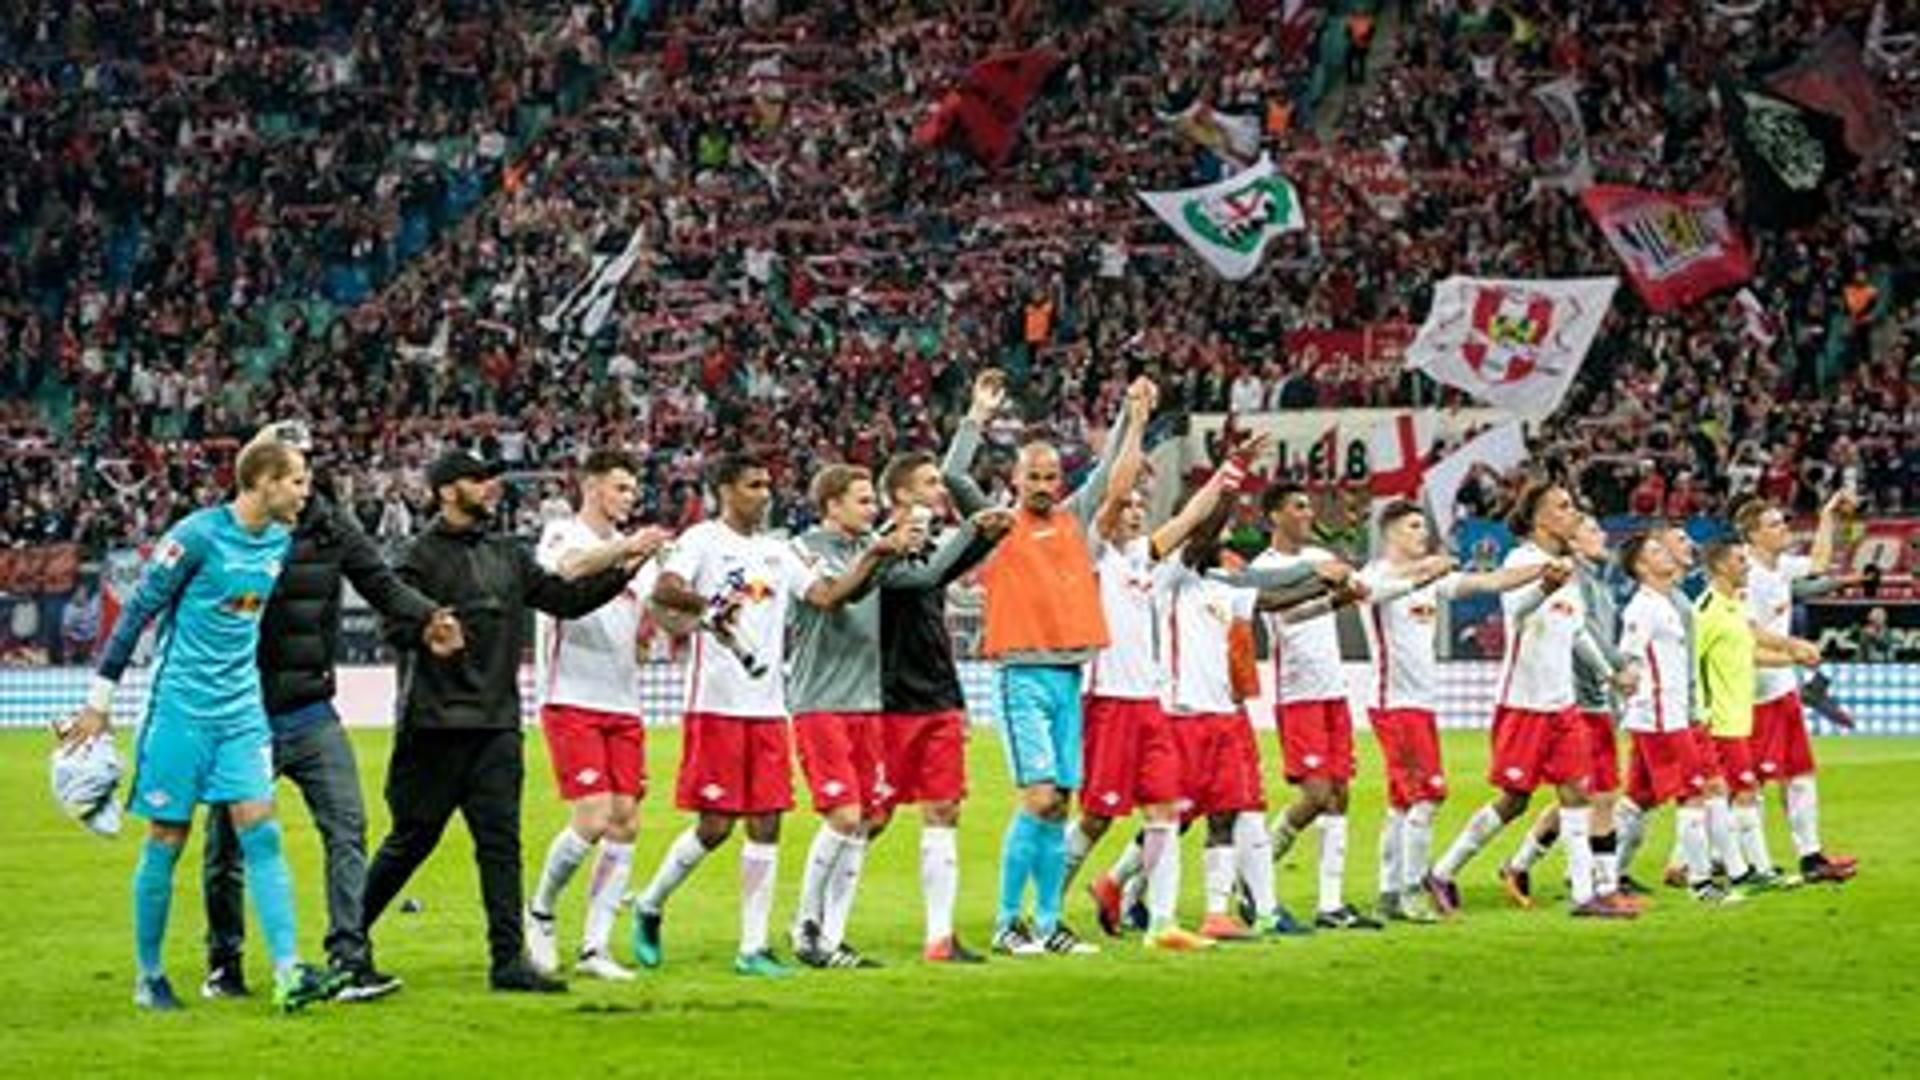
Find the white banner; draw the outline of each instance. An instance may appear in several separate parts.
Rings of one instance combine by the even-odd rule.
[[[1529,419],[1543,419],[1557,409],[1592,344],[1619,282],[1614,277],[1548,280],[1478,279],[1455,275],[1436,285],[1433,306],[1407,354],[1408,368],[1422,370],[1441,383],[1459,388],[1478,400]]]
[[[615,256],[595,254],[588,272],[568,293],[553,311],[541,317],[541,324],[550,334],[567,327],[584,337],[591,337],[598,332],[610,315],[621,285],[638,261],[642,244],[642,231],[636,226],[623,252]]]
[[[1163,192],[1139,192],[1140,199],[1221,276],[1230,280],[1243,280],[1258,268],[1267,245],[1277,235],[1306,227],[1296,187],[1277,173],[1270,158],[1263,156],[1253,166],[1233,176],[1203,187]]]
[[[1594,176],[1584,124],[1577,97],[1578,81],[1571,77],[1564,77],[1536,88],[1530,97],[1527,118],[1530,156],[1538,172],[1534,182],[1537,187],[1579,191],[1591,186]]]

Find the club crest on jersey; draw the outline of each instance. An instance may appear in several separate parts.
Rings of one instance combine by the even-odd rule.
[[[247,590],[228,597],[223,603],[223,608],[229,613],[246,617],[258,616],[266,605],[266,597],[260,593],[251,590]]]
[[[1575,607],[1570,601],[1563,599],[1557,599],[1549,605],[1551,611],[1560,616],[1572,616],[1575,612]]]
[[[1409,604],[1406,610],[1408,617],[1420,622],[1426,623],[1435,621],[1438,609],[1436,604],[1427,600],[1420,600]]]
[[[179,564],[185,553],[184,547],[176,540],[172,538],[165,538],[154,552],[153,559],[156,566],[163,568],[171,568]]]

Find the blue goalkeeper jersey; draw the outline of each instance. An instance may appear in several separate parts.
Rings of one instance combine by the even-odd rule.
[[[98,668],[100,675],[117,682],[128,665],[146,624],[159,619],[155,667],[149,694],[149,721],[188,722],[225,730],[267,724],[256,657],[262,617],[291,545],[291,532],[277,522],[255,532],[242,525],[229,503],[192,513],[167,532],[152,552],[133,596],[121,612]]]

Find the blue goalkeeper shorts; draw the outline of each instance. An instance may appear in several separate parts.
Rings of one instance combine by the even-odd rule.
[[[1077,790],[1082,783],[1082,729],[1081,670],[1078,666],[1004,664],[1000,670],[1002,736],[1016,787],[1027,787],[1048,783],[1065,790]]]
[[[129,797],[129,810],[156,822],[178,824],[191,822],[195,805],[262,801],[273,797],[272,735],[267,723],[226,728],[190,721],[156,710],[142,727],[137,748],[135,774]]]

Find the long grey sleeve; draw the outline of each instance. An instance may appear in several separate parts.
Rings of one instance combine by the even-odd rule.
[[[980,447],[981,437],[979,425],[970,418],[963,418],[956,429],[947,453],[941,464],[943,478],[957,511],[965,517],[988,508],[992,504],[972,476],[970,470]]]
[[[891,560],[877,576],[881,588],[912,589],[924,589],[942,586],[950,570],[968,554],[969,547],[979,538],[978,529],[969,521],[945,535],[925,560],[903,559]]]
[[[1067,500],[1069,508],[1079,519],[1083,527],[1089,526],[1105,498],[1113,469],[1128,436],[1131,420],[1128,410],[1123,403],[1119,416],[1110,431],[1102,452],[1093,470]]]
[[[1316,572],[1312,563],[1298,562],[1283,567],[1249,568],[1231,574],[1215,571],[1208,576],[1233,587],[1254,589],[1263,591],[1290,589],[1315,577]]]

